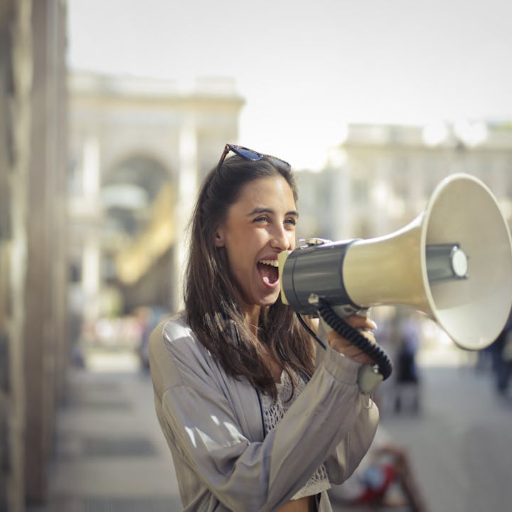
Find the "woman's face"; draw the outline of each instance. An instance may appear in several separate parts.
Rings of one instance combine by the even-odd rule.
[[[269,306],[277,300],[280,290],[277,256],[281,251],[294,249],[295,243],[295,228],[298,216],[292,190],[284,178],[280,175],[252,181],[243,187],[238,200],[229,208],[225,222],[217,230],[215,239],[217,247],[224,247],[227,253],[230,271],[243,302],[242,307],[246,310],[254,306]]]

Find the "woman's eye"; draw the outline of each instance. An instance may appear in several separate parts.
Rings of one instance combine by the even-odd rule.
[[[260,216],[256,218],[255,217],[254,222],[269,222],[269,220],[267,216]]]
[[[291,226],[296,226],[297,222],[297,219],[293,218],[290,218],[285,220],[285,224],[287,224]]]

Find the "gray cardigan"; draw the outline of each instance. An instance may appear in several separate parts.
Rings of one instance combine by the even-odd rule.
[[[331,482],[337,484],[346,480],[356,468],[372,442],[378,422],[378,410],[374,403],[360,393],[357,383],[358,364],[330,348],[318,350],[317,368],[312,378],[275,429],[264,436],[258,392],[244,379],[237,380],[227,375],[199,341],[180,315],[159,325],[150,337],[150,364],[157,417],[173,456],[184,511],[213,511],[258,512],[275,510],[286,503],[306,482],[317,467],[324,463]],[[327,492],[322,492],[318,511],[329,512],[331,508]]]

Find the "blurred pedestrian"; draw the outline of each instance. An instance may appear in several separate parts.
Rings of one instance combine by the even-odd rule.
[[[139,341],[137,349],[139,360],[140,368],[144,373],[149,372],[149,338],[151,333],[165,314],[164,308],[156,305],[144,306],[139,307],[135,310],[134,314],[139,326]]]
[[[489,348],[492,359],[492,366],[495,382],[496,391],[502,396],[506,395],[508,391],[510,378],[512,371],[512,313],[511,313],[502,331],[496,340]]]
[[[415,413],[419,412],[421,404],[420,383],[420,375],[416,358],[419,350],[421,334],[418,320],[412,313],[402,322],[399,337],[399,345],[396,358],[395,381],[396,385],[395,394],[395,412],[400,412],[404,409],[404,405],[412,409]]]
[[[329,492],[334,512],[356,512],[360,510],[408,510],[412,512],[426,512],[428,508],[411,463],[407,451],[393,442],[390,435],[383,427],[379,425],[374,441],[358,467],[348,480],[340,486],[334,486]]]

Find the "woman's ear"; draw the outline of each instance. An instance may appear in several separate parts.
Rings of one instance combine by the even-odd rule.
[[[214,236],[215,244],[216,247],[224,247],[225,245],[223,234],[221,230],[222,229],[220,229],[216,231]]]

